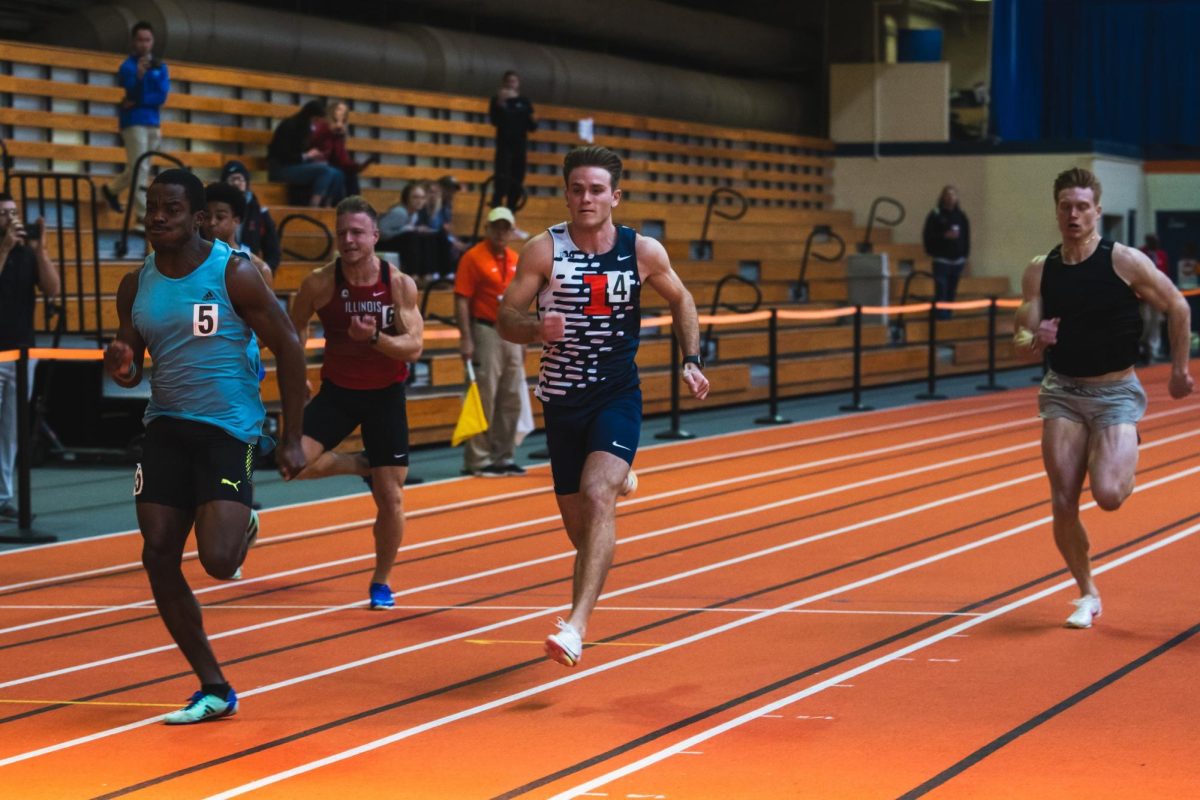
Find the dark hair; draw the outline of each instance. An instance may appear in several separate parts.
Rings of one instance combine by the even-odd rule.
[[[504,72],[502,76],[502,82],[511,76],[520,77],[518,72],[510,69]]]
[[[161,171],[152,184],[176,185],[182,187],[186,195],[191,213],[196,213],[205,210],[207,202],[205,188],[203,182],[191,172],[185,169],[173,168]]]
[[[238,219],[244,219],[246,212],[246,201],[244,193],[227,183],[219,182],[214,182],[205,187],[206,203],[224,203],[230,206],[233,216]]]
[[[375,208],[363,197],[359,195],[353,195],[345,198],[337,204],[335,211],[336,216],[341,216],[347,214],[363,213],[369,216],[373,222],[377,222],[378,218],[378,214]]]
[[[564,184],[568,184],[571,172],[580,167],[599,167],[608,171],[611,177],[611,188],[615,191],[618,187],[619,181],[622,174],[622,163],[620,157],[614,152],[604,147],[594,146],[576,147],[569,152],[564,159],[563,168]]]
[[[326,106],[323,100],[314,99],[305,103],[300,109],[297,115],[302,119],[310,122],[316,118],[321,118],[326,116]]]
[[[10,193],[6,191],[0,191],[0,202],[4,202],[11,201],[15,202],[14,196]]]
[[[153,35],[155,31],[152,25],[148,22],[144,20],[140,20],[134,24],[131,29],[131,38],[136,36],[140,31],[144,30],[148,31]]]
[[[937,204],[940,209],[946,196],[947,192],[954,192],[957,196],[957,190],[955,186],[951,185],[945,185],[939,194]],[[955,208],[959,207],[959,203],[956,197]]]
[[[1063,189],[1078,188],[1092,189],[1095,203],[1099,205],[1102,188],[1100,182],[1093,173],[1085,169],[1076,167],[1062,172],[1055,178],[1053,192],[1055,201],[1057,204],[1059,194]]]
[[[404,205],[408,204],[413,190],[418,187],[424,189],[426,185],[425,181],[419,180],[414,180],[407,184],[401,191],[401,201]]]

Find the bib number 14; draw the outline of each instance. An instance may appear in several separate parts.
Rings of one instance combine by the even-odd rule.
[[[589,291],[589,301],[583,312],[590,316],[608,316],[612,314],[614,304],[629,304],[631,296],[632,273],[623,271],[583,275]]]

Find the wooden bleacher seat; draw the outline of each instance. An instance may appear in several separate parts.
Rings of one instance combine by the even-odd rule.
[[[789,308],[808,236],[817,225],[828,226],[852,248],[865,234],[849,212],[832,210],[831,142],[818,139],[539,104],[542,127],[531,136],[527,204],[518,214],[518,226],[534,233],[565,218],[560,171],[563,152],[579,143],[574,123],[583,116],[595,119],[596,142],[621,152],[626,169],[616,221],[640,228],[650,221],[662,226],[665,247],[703,314],[711,307],[718,282],[727,275],[754,269],[765,307]],[[290,206],[286,186],[265,180],[265,151],[272,127],[311,96],[345,98],[353,107],[349,148],[360,155],[378,154],[382,161],[364,174],[364,195],[382,211],[397,201],[404,182],[453,174],[464,187],[454,207],[456,234],[470,237],[477,213],[480,188],[491,172],[493,130],[486,117],[486,99],[351,84],[171,62],[174,90],[163,112],[164,149],[210,180],[227,159],[237,157],[254,173],[253,189],[278,219],[301,212],[333,228],[333,211]],[[121,92],[110,83],[121,55],[0,42],[0,90],[15,100],[0,112],[0,123],[14,129],[8,147],[20,170],[89,171],[99,183],[125,162],[113,110]],[[847,388],[850,380],[851,327],[844,322],[780,320],[780,384],[786,394]],[[409,415],[415,444],[447,440],[456,418],[463,377],[455,342],[431,341],[424,356],[429,385],[410,395]],[[768,349],[764,323],[747,322],[714,330],[716,357],[706,369],[715,389],[707,405],[765,399],[766,386],[751,379],[751,363],[763,363]],[[928,324],[910,317],[904,323],[904,344],[891,345],[891,329],[869,324],[864,331],[866,384],[923,377],[927,358]],[[94,276],[90,265],[67,280],[69,321],[99,292],[104,333],[116,331],[115,292],[122,276],[138,262],[105,259]],[[938,324],[937,340],[953,348],[953,360],[940,365],[948,372],[975,368],[986,359],[986,315],[970,311]],[[666,410],[669,396],[670,330],[645,329],[639,358],[647,414]],[[921,245],[893,242],[890,229],[874,230],[875,250],[889,254],[892,301],[899,301],[906,272],[930,269]],[[832,262],[810,260],[805,275],[813,308],[846,302],[845,257]],[[102,204],[96,209],[99,231],[50,239],[52,253],[92,252],[93,243],[114,236],[124,219]],[[735,222],[713,215],[705,231],[706,199],[717,186],[735,188],[747,199],[746,215]],[[288,255],[274,277],[277,293],[289,296],[317,263]],[[285,231],[284,248],[306,256],[324,247],[324,233],[297,222]],[[960,298],[1008,294],[1007,280],[966,276],[960,284]],[[428,314],[452,317],[453,294],[444,288],[429,295]],[[755,293],[737,282],[722,290],[722,303],[748,305]],[[703,236],[712,242],[712,260],[692,260],[693,244]],[[650,288],[642,296],[647,315],[666,305]],[[930,296],[930,281],[918,276],[909,287],[914,296]],[[538,349],[528,349],[526,374],[536,374]],[[263,393],[272,402],[278,389],[268,378]],[[1001,366],[1012,363],[1010,351],[1000,344]],[[320,364],[312,363],[308,371],[315,382]]]

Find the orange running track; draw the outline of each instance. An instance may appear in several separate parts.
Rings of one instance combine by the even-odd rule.
[[[645,449],[638,455],[639,493],[619,504],[617,555],[579,666],[568,670],[541,657],[541,643],[569,602],[572,553],[562,530],[544,466],[522,478],[452,481],[407,489],[408,527],[394,579],[397,609],[372,613],[363,603],[372,565],[369,497],[345,498],[262,512],[263,532],[239,582],[214,582],[191,557],[186,566],[217,652],[242,700],[234,718],[179,729],[158,721],[194,691],[195,681],[155,615],[134,532],[0,554],[0,798],[509,798],[1200,797],[1200,695],[1193,687],[1200,647],[1200,513],[1193,488],[1200,479],[1200,400],[1169,400],[1164,367],[1142,373],[1150,397],[1135,493],[1116,514],[1083,507],[1106,611],[1090,631],[1062,628],[1076,591],[1053,544],[1033,389],[751,431]]]

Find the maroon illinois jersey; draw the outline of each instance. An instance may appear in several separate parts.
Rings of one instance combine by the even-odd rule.
[[[598,254],[583,252],[570,238],[567,223],[548,229],[553,243],[553,260],[550,280],[538,295],[539,316],[553,310],[564,314],[566,326],[563,341],[544,344],[536,396],[546,404],[581,405],[600,397],[639,385],[635,356],[638,350],[640,330],[640,280],[636,251],[636,230],[618,225],[615,247],[607,253]]]
[[[352,316],[370,316],[375,318],[377,330],[391,334],[395,333],[395,309],[392,296],[390,278],[391,265],[381,259],[379,277],[373,285],[357,286],[346,282],[339,257],[335,263],[335,283],[333,295],[328,303],[316,310],[323,327],[326,341],[321,373],[322,378],[346,389],[379,389],[404,381],[408,374],[408,363],[385,356],[368,343],[351,340],[348,333]]]

